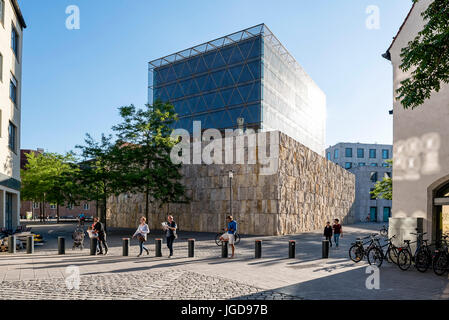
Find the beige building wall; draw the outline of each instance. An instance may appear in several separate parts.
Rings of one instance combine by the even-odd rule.
[[[7,227],[5,213],[8,208],[7,203],[9,195],[12,196],[12,204],[10,207],[13,212],[12,222],[13,228],[19,224],[20,200],[20,156],[21,112],[22,65],[22,48],[23,30],[26,26],[20,11],[17,0],[0,0],[0,5],[3,9],[0,18],[0,134],[0,228]],[[9,146],[9,124],[11,123],[16,127],[15,147],[12,151]],[[10,80],[15,78],[17,85],[17,101],[15,104],[10,98]],[[18,55],[15,54],[12,48],[12,31],[14,27],[18,36]]]
[[[394,141],[393,154],[393,199],[392,218],[423,218],[423,227],[430,235],[432,231],[432,200],[430,195],[432,188],[448,180],[449,166],[449,84],[443,84],[440,92],[432,94],[431,99],[427,100],[423,105],[413,110],[405,110],[398,100],[394,99],[393,115],[393,136]],[[399,67],[401,63],[400,53],[402,48],[406,47],[408,42],[412,40],[423,27],[425,23],[420,15],[432,1],[428,0],[420,0],[414,6],[395,39],[389,51],[393,68],[394,86],[394,98],[397,96],[396,91],[400,86],[400,82],[410,76],[410,72],[402,72]]]
[[[326,222],[338,218],[345,224],[354,223],[353,206],[355,195],[355,176],[338,165],[326,159],[283,133],[276,131],[277,138],[273,141],[279,146],[279,155],[274,158],[270,151],[269,157],[277,163],[275,170],[268,175],[261,174],[263,167],[260,163],[254,164],[183,164],[182,169],[183,178],[181,182],[185,185],[187,196],[192,200],[187,204],[171,204],[160,207],[156,204],[151,206],[149,212],[149,226],[153,229],[160,229],[168,214],[172,214],[180,229],[184,231],[218,232],[224,228],[226,216],[230,214],[230,196],[231,192],[228,174],[231,169],[235,172],[232,184],[232,213],[239,224],[238,228],[241,234],[269,235],[284,235],[315,230],[324,227]],[[136,228],[140,217],[144,215],[145,207],[145,200],[142,194],[123,194],[109,198],[107,214],[107,226]],[[271,133],[262,133],[270,136],[267,150],[271,151],[272,139]]]

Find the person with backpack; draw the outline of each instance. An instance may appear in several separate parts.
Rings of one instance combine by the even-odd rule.
[[[168,258],[171,258],[173,255],[173,245],[174,241],[177,237],[176,231],[177,229],[177,225],[175,221],[173,220],[173,216],[169,215],[167,218],[168,222],[163,223],[164,229],[166,233],[166,236],[167,246],[170,252]]]

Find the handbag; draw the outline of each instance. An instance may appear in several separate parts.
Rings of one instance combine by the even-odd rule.
[[[145,242],[145,237],[140,234],[138,234],[137,237],[138,241],[143,242]]]

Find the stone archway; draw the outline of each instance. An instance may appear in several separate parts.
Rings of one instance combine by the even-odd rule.
[[[449,174],[433,182],[427,189],[427,221],[432,223],[427,223],[427,231],[429,236],[431,235],[432,242],[441,239],[441,234],[449,231]],[[447,219],[443,218],[446,217]]]

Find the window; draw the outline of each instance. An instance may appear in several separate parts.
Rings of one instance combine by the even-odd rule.
[[[392,173],[390,172],[385,172],[384,174],[384,178],[391,178],[392,177]]]
[[[373,167],[377,167],[379,165],[376,163],[371,163],[370,165]]]
[[[387,163],[382,163],[382,167],[388,167],[391,166]]]
[[[369,158],[376,158],[376,149],[369,149]]]
[[[87,203],[83,205],[83,210],[89,210],[89,203],[88,205]]]
[[[373,190],[374,192],[374,188],[371,188],[370,191],[370,199],[372,200],[376,200],[376,196],[371,193]]]
[[[345,169],[351,169],[352,167],[352,163],[350,162],[346,162],[345,165]]]
[[[34,209],[38,209],[39,207],[39,203],[37,202],[33,202],[32,207]]]
[[[329,152],[327,152],[327,160],[331,160],[331,153]]]
[[[18,33],[14,25],[12,25],[11,38],[11,47],[17,59],[18,59],[18,50],[19,38]]]
[[[10,122],[9,121],[9,126],[8,131],[9,135],[8,144],[11,151],[16,152],[16,126]]]
[[[370,178],[371,182],[377,182],[378,180],[378,173],[376,172],[371,172],[370,174]]]
[[[15,105],[17,102],[17,82],[14,76],[11,73],[10,88],[10,98],[13,102]]]
[[[367,165],[366,164],[365,162],[360,162],[359,165],[359,167],[363,167]]]
[[[339,155],[339,149],[335,149],[334,152],[334,159],[338,159]]]
[[[387,149],[383,149],[382,152],[382,159],[389,159],[389,150]]]
[[[362,148],[358,148],[357,151],[357,157],[360,158],[364,158],[364,149]]]
[[[352,148],[345,148],[345,157],[347,157],[351,158],[352,156]]]
[[[50,204],[50,209],[54,210],[55,208],[56,210],[56,205],[54,204]]]

